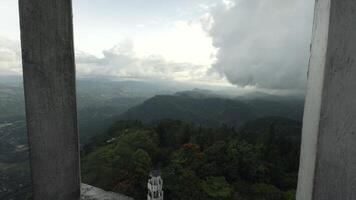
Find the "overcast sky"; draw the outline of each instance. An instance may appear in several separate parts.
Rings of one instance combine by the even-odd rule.
[[[77,63],[77,70],[79,75],[106,75],[137,78],[178,80],[202,82],[213,84],[230,84],[242,87],[252,87],[276,89],[303,89],[305,85],[312,25],[314,0],[157,0],[73,0],[74,16],[75,43]],[[0,74],[21,74],[19,43],[19,32],[17,0],[1,0],[0,7]]]

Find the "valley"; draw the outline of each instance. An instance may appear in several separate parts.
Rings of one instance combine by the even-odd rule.
[[[202,167],[206,170],[211,170],[214,164],[216,171],[226,171],[212,158],[206,165],[197,164],[196,168],[188,169],[182,161],[190,158],[190,153],[201,155],[205,160],[209,154],[207,150],[213,148],[226,148],[233,145],[230,140],[252,148],[250,154],[258,154],[258,159],[263,157],[261,150],[254,149],[267,144],[263,137],[273,124],[278,124],[277,132],[283,132],[285,139],[292,142],[294,147],[298,145],[300,134],[300,122],[303,112],[303,97],[298,98],[254,92],[241,95],[231,95],[231,90],[216,90],[216,88],[192,89],[198,87],[190,85],[147,83],[126,80],[116,81],[104,79],[83,78],[77,81],[78,119],[82,153],[83,179],[88,183],[108,190],[115,191],[140,199],[145,192],[142,180],[146,181],[147,171],[159,167],[163,169],[164,177],[167,181],[167,193],[174,199],[181,199],[177,192],[188,188],[179,188],[172,183],[171,170],[175,171],[175,175],[190,178],[198,178],[195,187],[200,193],[191,195],[202,195],[206,199],[222,199],[237,195],[236,191],[241,191],[233,185],[237,179],[231,180],[231,176],[224,173],[208,172],[213,174],[193,174]],[[7,81],[0,81],[0,199],[27,199],[31,192],[30,170],[29,166],[23,94],[21,80],[12,78]],[[106,172],[99,176],[95,174],[97,167],[102,166],[102,153],[117,144],[129,149],[116,163],[129,170],[116,173],[125,173],[120,180],[126,186],[114,185],[108,177],[116,178]],[[295,185],[295,171],[296,159],[298,152],[292,151],[290,157],[295,160],[288,167],[292,177],[290,185],[283,187],[275,182],[255,180],[242,183],[251,186],[255,184],[268,184],[257,186],[257,190],[273,187],[279,197],[292,193]],[[133,172],[129,162],[122,162],[127,156],[131,157],[132,152],[138,159],[136,164],[141,163],[143,168],[137,168],[137,178],[130,179],[127,175]],[[214,197],[215,192],[203,185],[208,184],[222,183],[226,186],[227,196],[220,196]],[[142,147],[147,142],[151,142],[147,148],[153,148],[153,152],[147,152],[146,147]],[[255,160],[254,162],[262,162],[261,167],[266,167],[263,160]],[[108,154],[120,154],[121,150],[116,150]],[[109,162],[114,162],[114,156]],[[181,185],[187,184],[182,180]],[[121,133],[127,129],[127,133]],[[184,159],[180,161],[175,159]]]

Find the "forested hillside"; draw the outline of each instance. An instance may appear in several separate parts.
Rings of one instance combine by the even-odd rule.
[[[261,98],[252,99],[240,98],[226,98],[207,94],[200,92],[181,92],[174,95],[157,95],[141,104],[130,109],[117,118],[119,120],[139,120],[145,122],[153,122],[165,119],[175,119],[206,125],[213,127],[219,126],[223,123],[233,125],[237,127],[249,121],[270,116],[283,117],[300,121],[302,119],[304,102],[302,100],[285,98],[276,96],[277,97],[272,98],[266,95]]]
[[[150,169],[161,169],[164,182],[165,199],[176,200],[261,200],[290,200],[295,199],[295,191],[297,180],[300,138],[300,123],[292,120],[281,118],[266,118],[250,122],[238,130],[230,125],[222,125],[215,128],[173,120],[165,120],[153,123],[142,123],[138,121],[122,121],[115,123],[107,133],[92,139],[90,143],[84,147],[82,154],[82,176],[84,182],[106,189],[132,196],[139,200],[146,198],[147,191],[146,186]]]

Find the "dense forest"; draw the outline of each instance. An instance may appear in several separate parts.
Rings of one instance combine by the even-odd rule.
[[[297,182],[301,125],[299,122],[283,118],[266,118],[250,122],[238,129],[225,124],[215,128],[186,122],[170,120],[164,120],[148,123],[143,123],[139,121],[118,121],[104,134],[95,137],[86,145],[82,149],[82,174],[83,182],[108,190],[125,194],[139,200],[146,199],[148,174],[152,170],[157,169],[161,170],[164,185],[165,199],[174,200],[222,200],[226,199],[241,200],[290,200],[295,199],[295,190]]]

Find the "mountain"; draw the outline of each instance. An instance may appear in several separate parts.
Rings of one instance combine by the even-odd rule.
[[[223,123],[239,126],[248,121],[260,118],[272,116],[288,118],[301,121],[303,112],[304,100],[293,99],[282,97],[278,98],[277,96],[265,98],[262,97],[251,99],[224,98],[208,92],[194,90],[196,91],[181,92],[171,95],[157,95],[145,101],[141,104],[130,109],[116,118],[119,120],[139,120],[145,122],[152,122],[164,119],[171,119],[187,121],[210,126],[217,126]]]
[[[248,121],[267,116],[278,116],[301,120],[303,101],[295,98],[283,97],[261,93],[253,93],[241,96],[229,95],[225,92],[220,92],[204,89],[196,89],[180,92],[184,89],[195,88],[191,85],[183,85],[176,83],[142,81],[134,80],[114,80],[99,78],[78,78],[77,83],[78,117],[79,130],[81,138],[81,145],[85,146],[91,138],[106,132],[115,121],[122,119],[140,119],[144,121],[156,121],[162,119],[179,119],[184,121],[197,123],[212,127],[218,127],[222,122],[228,124],[239,126]],[[24,99],[22,81],[21,77],[0,77],[0,199],[24,199],[30,189],[30,180],[26,131]]]
[[[106,130],[113,122],[113,117],[142,102],[158,93],[163,92],[169,93],[169,88],[159,87],[157,84],[139,81],[119,80],[110,80],[102,78],[79,78],[77,82],[78,122],[82,143],[94,135],[99,134]],[[24,95],[22,82],[22,78],[19,76],[0,76],[0,133],[2,124],[13,123],[18,121],[25,122],[25,112]],[[22,138],[26,139],[25,130],[22,133]]]

